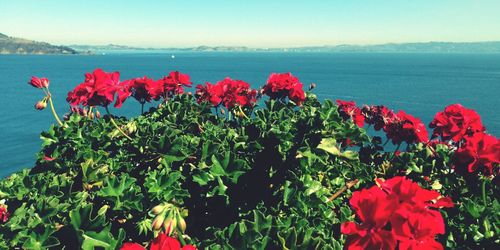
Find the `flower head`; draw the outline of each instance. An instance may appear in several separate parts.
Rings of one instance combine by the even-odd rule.
[[[361,110],[356,106],[355,102],[351,101],[336,100],[337,103],[339,108],[339,112],[343,119],[352,119],[355,124],[359,127],[363,127],[365,121],[365,117],[362,115]]]
[[[369,106],[365,105],[361,110],[362,115],[366,118],[365,119],[366,123],[374,125],[374,129],[377,131],[384,128],[387,124],[391,123],[396,117],[395,113],[391,110],[390,110],[385,106],[381,105],[377,105]]]
[[[465,135],[472,135],[473,133],[482,132],[485,130],[482,124],[480,117],[474,110],[466,108],[459,104],[454,104],[446,107],[445,110],[436,114],[433,120],[428,127],[434,128],[432,136],[436,137],[440,136],[443,140],[452,140],[458,143]]]
[[[391,122],[390,122],[384,127],[384,131],[385,131],[388,138],[391,139],[394,144],[399,144],[402,142],[410,143],[427,142],[428,140],[428,133],[425,126],[421,121],[421,120],[410,115],[405,113],[404,111],[399,111]]]
[[[237,106],[244,107],[251,107],[256,103],[257,90],[251,89],[249,84],[241,80],[235,80],[228,77],[218,82],[214,85],[206,82],[205,86],[201,85],[197,86],[196,94],[198,102],[202,102],[206,101],[211,103],[214,106],[222,105],[229,109],[231,109]]]
[[[453,162],[457,170],[458,171],[464,173],[476,173],[480,171],[487,175],[491,175],[496,174],[497,170],[494,169],[495,165],[497,168],[500,163],[500,140],[493,136],[483,133],[475,133],[474,135],[465,137],[465,143],[462,147],[458,148],[453,157]]]
[[[85,81],[77,86],[74,90],[68,93],[67,101],[73,106],[83,105],[84,106],[107,106],[114,101],[115,95],[117,91],[119,91],[122,86],[119,85],[119,72],[115,72],[109,73],[105,72],[101,69],[96,69],[92,74],[88,73],[85,76]]]
[[[395,177],[388,180],[377,179],[377,186],[354,192],[350,200],[351,205],[361,223],[346,222],[341,225],[341,232],[348,235],[346,243],[347,249],[394,249],[398,244],[400,249],[418,249],[426,245],[432,249],[442,249],[441,245],[434,239],[436,235],[445,233],[444,221],[440,212],[435,208],[452,207],[453,203],[450,198],[441,197],[438,192],[421,188],[418,184],[403,177]]]
[[[303,85],[298,78],[294,76],[290,73],[272,73],[269,77],[266,84],[263,88],[263,94],[267,95],[272,99],[282,99],[287,98],[295,103],[300,106],[305,100],[305,93],[303,89]]]

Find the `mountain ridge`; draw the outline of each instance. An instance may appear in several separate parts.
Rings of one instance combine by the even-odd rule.
[[[202,45],[193,47],[181,48],[170,47],[162,48],[133,47],[131,46],[111,44],[105,45],[69,45],[69,47],[81,52],[108,52],[112,51],[119,52],[138,52],[145,51],[149,52],[162,51],[182,51],[205,52],[375,52],[428,53],[500,53],[500,41],[470,42],[438,42],[432,41],[430,42],[396,43],[390,43],[370,45],[352,45],[348,44],[334,45],[312,46],[273,48],[255,48],[243,46],[208,46]]]
[[[75,50],[66,46],[58,46],[54,45],[44,42],[35,41],[22,38],[11,37],[0,32],[0,54],[75,54],[79,53]]]

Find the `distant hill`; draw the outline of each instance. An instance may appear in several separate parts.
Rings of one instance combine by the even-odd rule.
[[[0,54],[78,54],[74,49],[64,46],[58,46],[52,45],[48,43],[29,40],[20,38],[10,37],[4,34],[0,33]]]
[[[69,46],[80,52],[93,53],[111,53],[116,52],[121,53],[161,52],[187,51],[200,52],[328,52],[333,53],[337,52],[342,53],[361,53],[365,52],[378,53],[500,53],[500,41],[494,41],[490,42],[433,42],[411,43],[393,43],[373,45],[339,45],[331,46],[327,45],[323,46],[294,47],[286,48],[252,48],[241,46],[201,46],[185,48],[144,48],[110,44],[97,46],[89,45],[71,45]]]

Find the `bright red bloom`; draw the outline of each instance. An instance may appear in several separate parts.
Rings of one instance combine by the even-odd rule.
[[[269,95],[271,99],[283,99],[288,97],[288,99],[294,102],[298,105],[301,105],[305,100],[305,93],[303,90],[303,85],[298,78],[294,76],[290,73],[272,73],[269,77],[266,84],[263,88],[263,94]]]
[[[150,250],[178,250],[180,249],[180,245],[179,241],[171,237],[167,236],[168,235],[163,233],[158,235],[156,239],[154,239],[151,243]]]
[[[344,119],[352,119],[355,124],[359,127],[363,127],[365,121],[365,117],[362,115],[361,110],[356,105],[354,101],[350,101],[336,100],[337,103],[339,108],[338,109],[340,114],[343,118]]]
[[[350,203],[356,214],[362,223],[360,225],[353,222],[346,222],[341,225],[341,232],[348,235],[346,244],[348,249],[394,249],[396,245],[396,241],[391,232],[387,230],[383,229],[388,222],[392,213],[394,212],[397,207],[398,202],[395,197],[390,197],[377,187],[375,186],[372,188],[354,192],[350,200]]]
[[[365,105],[361,110],[362,115],[365,117],[365,121],[366,123],[374,125],[374,129],[377,131],[384,128],[387,124],[391,123],[396,117],[395,113],[393,111],[382,105],[375,106],[369,106]]]
[[[166,234],[165,233],[161,233],[151,242],[149,250],[196,250],[196,247],[195,247],[191,245],[185,245],[185,246],[181,248],[181,244],[180,243],[177,239],[170,237]],[[129,243],[124,243],[122,247],[121,246],[121,250],[145,250],[145,248],[140,245],[136,243],[127,242]]]
[[[433,137],[441,136],[442,140],[452,140],[458,143],[465,135],[472,135],[473,133],[482,132],[485,130],[481,121],[480,117],[474,110],[466,108],[459,104],[454,104],[446,107],[444,111],[440,112],[435,115],[434,120],[430,123],[429,127],[434,128]]]
[[[159,80],[150,82],[149,85],[148,91],[154,100],[158,100],[161,98],[166,99],[175,95],[184,93],[184,87],[191,87],[192,83],[190,80],[190,76],[186,74],[183,74],[177,71],[172,71],[174,72],[170,72],[168,76],[166,76]]]
[[[214,106],[222,105],[229,109],[236,107],[234,106],[247,107],[251,107],[255,104],[256,100],[257,90],[251,89],[249,84],[243,81],[239,80],[234,80],[228,77],[223,80],[218,82],[214,85],[207,83],[203,86],[204,85],[197,85],[196,90],[197,102],[210,102]]]
[[[7,206],[3,204],[0,204],[0,222],[4,223],[9,219],[10,215],[10,214],[7,209]]]
[[[453,207],[453,203],[450,198],[441,197],[440,193],[436,191],[432,190],[428,190],[424,189],[414,182],[409,180],[402,176],[397,176],[387,180],[379,179],[376,180],[378,186],[389,195],[394,195],[398,197],[400,203],[407,203],[412,205],[416,205],[420,207]]]
[[[29,84],[36,88],[48,88],[49,84],[49,80],[46,78],[40,78],[33,76],[30,82],[28,82]]]
[[[131,242],[127,242],[125,243],[124,243],[120,249],[121,250],[145,250],[145,249],[142,245],[135,243]]]
[[[435,234],[445,234],[444,222],[440,212],[433,210],[429,210],[416,206],[412,206],[405,204],[391,217],[391,224],[392,230],[396,238],[400,241],[399,245],[399,249],[443,249],[443,246],[435,240]]]
[[[377,186],[354,192],[350,200],[351,205],[362,223],[346,222],[341,225],[341,233],[349,235],[346,243],[347,249],[395,249],[396,245],[401,249],[442,249],[441,245],[434,239],[436,235],[445,233],[444,221],[440,212],[436,208],[453,206],[451,199],[442,197],[437,191],[423,189],[417,184],[403,177],[395,177],[385,181],[377,178]]]
[[[114,107],[121,107],[122,103],[130,96],[134,97],[139,103],[143,104],[151,101],[155,97],[161,97],[164,89],[163,86],[163,81],[155,81],[152,79],[145,76],[141,78],[136,78],[124,81],[120,83],[116,93],[117,93],[117,99]]]
[[[149,102],[152,100],[152,96],[150,92],[150,90],[155,88],[157,84],[157,82],[152,79],[145,76],[142,78],[136,78],[130,81],[128,87],[132,97],[134,97],[139,103],[144,104],[145,102]]]
[[[119,72],[115,72],[109,73],[105,72],[101,69],[97,69],[91,74],[89,73],[85,74],[85,81],[79,85],[72,91],[68,93],[67,101],[73,106],[83,105],[84,106],[107,106],[114,101],[114,99],[116,92],[122,90],[119,84]]]
[[[385,131],[388,138],[391,139],[394,144],[399,144],[404,141],[409,144],[411,143],[426,142],[428,141],[428,133],[425,126],[421,121],[421,120],[410,115],[405,113],[404,111],[399,111],[394,119],[384,127],[384,131]]]
[[[465,172],[466,169],[468,173],[476,173],[478,170],[483,172],[487,175],[494,174],[499,171],[494,170],[495,165],[497,168],[500,163],[500,140],[493,136],[483,133],[476,133],[469,137],[465,137],[465,144],[456,151],[453,157],[453,161],[455,166],[459,172]]]

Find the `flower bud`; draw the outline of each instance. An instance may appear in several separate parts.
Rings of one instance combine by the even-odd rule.
[[[164,211],[165,207],[165,205],[163,204],[159,204],[161,205],[158,205],[154,207],[153,208],[151,211],[154,215],[157,215]]]
[[[48,79],[44,77],[45,78],[41,78],[40,81],[41,83],[44,88],[48,88],[49,84],[49,80]]]
[[[181,231],[183,234],[185,231],[187,226],[185,221],[184,218],[182,218],[179,214],[178,216],[178,227]]]
[[[38,110],[42,110],[46,108],[47,106],[47,104],[45,100],[41,100],[43,101],[39,101],[35,104],[35,108]]]
[[[29,84],[36,88],[47,88],[49,85],[49,80],[46,78],[40,78],[33,76],[28,84]]]
[[[99,119],[100,117],[101,119],[101,114],[97,109],[96,112],[95,117]]]
[[[166,218],[162,215],[158,215],[153,222],[152,225],[153,230],[157,230],[161,229],[162,226],[165,219]]]
[[[313,90],[316,86],[316,84],[315,83],[311,83],[309,87],[309,90]]]

